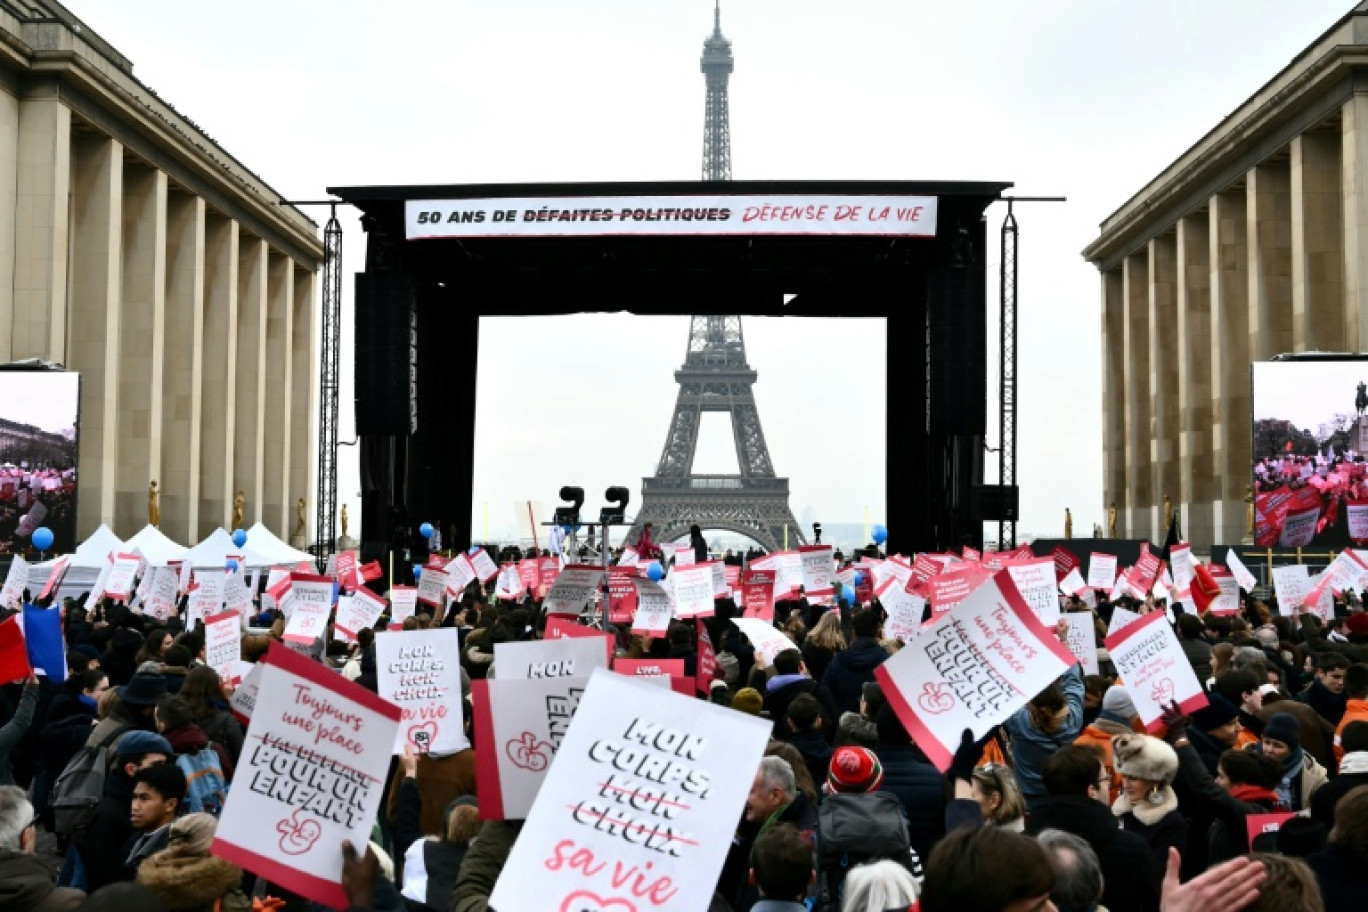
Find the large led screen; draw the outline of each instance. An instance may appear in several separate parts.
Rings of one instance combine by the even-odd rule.
[[[16,554],[30,551],[33,531],[44,526],[54,534],[50,553],[70,553],[76,546],[79,402],[80,382],[79,373],[59,371],[0,371],[0,554]]]
[[[1259,547],[1341,547],[1352,542],[1368,543],[1368,359],[1257,362],[1253,366],[1253,474],[1255,542]]]

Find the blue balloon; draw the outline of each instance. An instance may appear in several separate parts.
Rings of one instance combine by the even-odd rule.
[[[46,527],[40,527],[33,532],[31,539],[34,546],[41,551],[46,551],[52,546],[54,538],[52,531]]]
[[[247,533],[242,529],[240,528],[233,531],[232,538],[234,545],[240,548],[244,546],[247,540]]]
[[[660,564],[653,561],[648,568],[647,574],[650,579],[654,581],[658,581],[662,579],[664,575],[664,571]]]
[[[863,572],[857,570],[854,576],[854,585],[859,586],[863,584],[865,578]]]
[[[226,570],[233,572],[237,571],[239,567],[238,561],[234,559],[227,559],[225,566]]]
[[[873,540],[876,544],[881,545],[888,539],[888,532],[885,526],[881,525],[874,525],[871,530]]]
[[[425,522],[420,525],[419,532],[426,539],[430,539],[434,533],[434,528],[431,523]]]
[[[841,591],[841,598],[852,606],[856,604],[856,597],[854,589],[848,584],[842,584]]]
[[[413,573],[415,581],[418,581],[421,577],[422,571],[422,567],[419,565],[413,565]]]

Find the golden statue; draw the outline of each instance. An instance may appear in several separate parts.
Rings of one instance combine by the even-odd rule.
[[[1118,512],[1116,502],[1113,500],[1110,504],[1107,512],[1108,534],[1109,538],[1115,539],[1117,535]]]
[[[233,510],[230,524],[233,530],[243,528],[244,521],[245,492],[240,489],[236,492],[233,501]]]
[[[148,524],[154,527],[159,527],[160,521],[159,492],[157,483],[154,479],[150,481],[148,496]]]
[[[341,534],[342,537],[347,537],[348,533],[348,526],[349,518],[347,505],[344,503],[341,508],[340,516]]]
[[[1247,486],[1244,500],[1246,504],[1246,525],[1245,542],[1251,544],[1254,542],[1255,529],[1255,496],[1252,486]]]
[[[301,496],[297,501],[296,506],[296,519],[297,521],[294,535],[302,537],[307,535],[306,522],[306,500]]]
[[[1164,526],[1165,534],[1172,525],[1174,516],[1173,506],[1169,495],[1166,493],[1163,497]]]
[[[1064,529],[1064,537],[1067,539],[1072,539],[1073,535],[1073,522],[1070,508],[1066,508],[1066,515]]]

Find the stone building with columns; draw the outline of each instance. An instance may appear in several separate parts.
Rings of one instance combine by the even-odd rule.
[[[281,199],[265,182],[134,76],[132,64],[55,0],[0,3],[0,362],[38,357],[82,373],[78,535],[86,536],[103,521],[126,537],[147,522],[149,481],[158,480],[162,532],[190,544],[230,519],[234,492],[245,491],[247,524],[260,520],[281,537],[289,537],[294,500],[315,490],[316,323],[315,280],[324,253],[315,223]]]
[[[1184,534],[1199,550],[1218,543],[1239,543],[1246,533],[1246,489],[1251,477],[1251,364],[1284,353],[1365,351],[1368,347],[1368,1],[1359,4],[1102,223],[1099,236],[1083,253],[1102,275],[1104,505],[1118,505],[1118,536],[1162,541],[1164,495],[1180,510]]]

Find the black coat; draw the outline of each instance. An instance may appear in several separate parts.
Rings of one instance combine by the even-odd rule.
[[[1324,824],[1328,829],[1334,826],[1335,807],[1341,798],[1355,787],[1368,785],[1368,773],[1354,773],[1352,774],[1342,774],[1328,782],[1314,793],[1310,805],[1310,814],[1313,819]]]
[[[1315,680],[1297,696],[1297,700],[1313,708],[1320,716],[1333,725],[1338,725],[1342,718],[1346,709],[1347,695],[1343,692],[1335,694],[1330,691],[1319,680]]]
[[[124,772],[122,767],[112,763],[106,775],[104,796],[94,810],[81,851],[81,857],[86,871],[87,891],[92,892],[110,883],[130,879],[122,863],[125,856],[119,853],[133,834],[130,817],[133,782]]]
[[[835,750],[828,744],[822,732],[812,729],[791,734],[787,742],[801,754],[816,787],[820,790],[827,777],[831,757]]]
[[[932,846],[945,835],[945,815],[946,801],[944,780],[939,771],[917,747],[909,745],[880,745],[874,750],[883,769],[884,776],[880,791],[891,792],[900,799],[907,817],[911,846],[923,861],[929,858]]]
[[[875,680],[874,669],[888,659],[888,652],[872,637],[857,637],[848,649],[837,653],[829,663],[822,678],[822,684],[831,692],[838,714],[849,711],[858,712],[864,684]]]
[[[1175,809],[1153,824],[1146,824],[1135,817],[1134,812],[1128,812],[1119,818],[1123,828],[1128,832],[1134,833],[1144,839],[1161,870],[1167,867],[1169,848],[1177,849],[1181,857],[1186,853],[1188,826],[1188,821],[1181,812]]]
[[[1307,856],[1305,860],[1315,874],[1322,893],[1325,912],[1360,912],[1368,895],[1368,865],[1361,859],[1356,859],[1345,849],[1335,846],[1330,846],[1323,850]]]
[[[839,717],[830,690],[810,678],[793,681],[773,690],[766,689],[763,699],[763,708],[773,722],[773,737],[778,740],[788,741],[791,733],[787,723],[787,710],[792,701],[802,694],[812,695],[822,705],[822,735],[829,743],[833,739]]]
[[[1276,810],[1272,802],[1243,801],[1235,797],[1208,774],[1201,758],[1190,744],[1177,748],[1180,765],[1180,776],[1194,797],[1212,816],[1207,842],[1208,852],[1206,860],[1207,867],[1247,854],[1249,844],[1246,819],[1251,814],[1266,814]]]
[[[1100,802],[1086,796],[1048,796],[1038,801],[1028,820],[1027,833],[1034,835],[1047,828],[1058,829],[1078,836],[1088,842],[1098,856],[1104,880],[1104,889],[1101,902],[1110,912],[1154,912],[1159,909],[1162,872],[1145,840],[1137,834],[1124,830],[1109,808]]]

